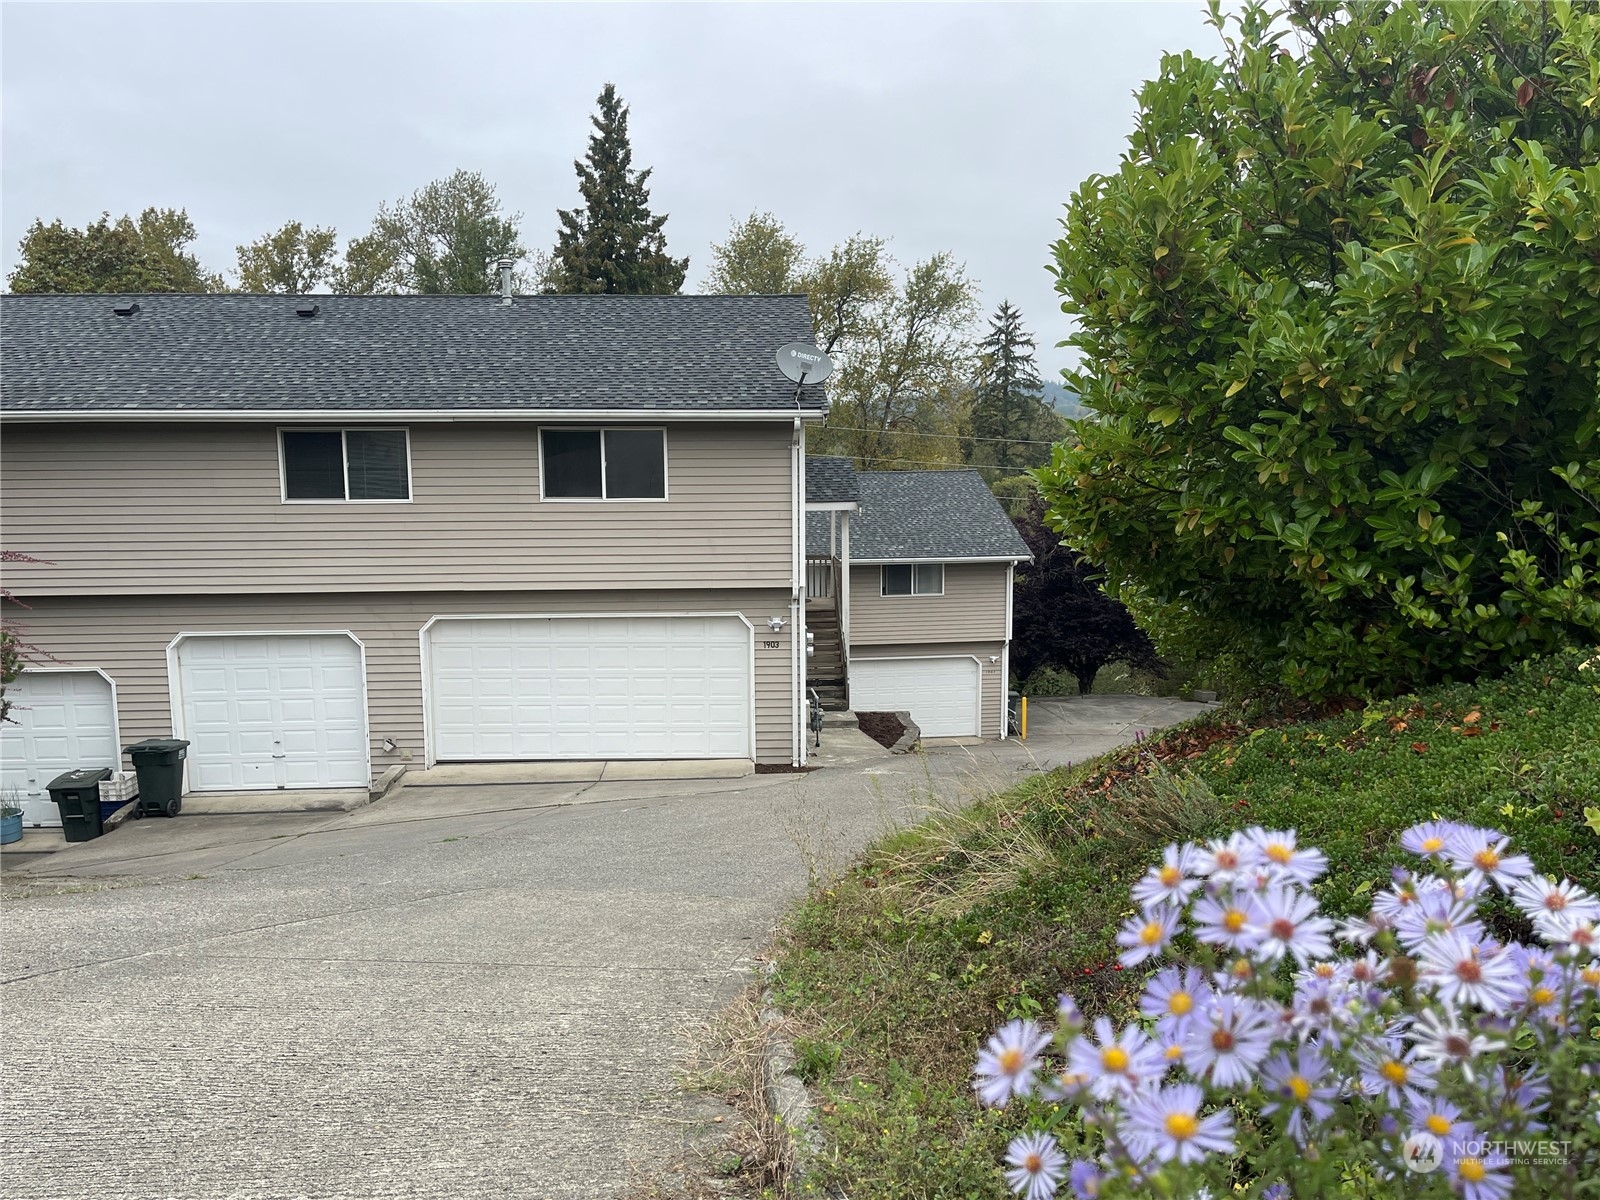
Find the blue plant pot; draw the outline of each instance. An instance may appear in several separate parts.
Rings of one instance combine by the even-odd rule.
[[[0,817],[0,844],[9,844],[20,840],[23,836],[23,818],[21,813]]]

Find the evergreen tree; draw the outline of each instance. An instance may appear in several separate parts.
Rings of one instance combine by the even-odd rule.
[[[591,118],[595,132],[590,138],[586,161],[575,162],[583,205],[573,210],[558,210],[561,226],[552,261],[551,282],[554,291],[565,293],[614,294],[676,294],[682,286],[689,259],[673,259],[667,254],[663,228],[668,216],[650,213],[647,183],[651,169],[634,172],[627,128],[628,110],[609,82],[598,98],[598,114]]]
[[[1023,329],[1020,312],[1004,300],[990,323],[990,333],[978,344],[979,364],[970,421],[972,443],[968,461],[998,465],[1002,470],[985,469],[985,474],[997,477],[1040,466],[1049,460],[1049,443],[1061,434],[1060,419],[1046,402],[1035,358],[1035,340]]]

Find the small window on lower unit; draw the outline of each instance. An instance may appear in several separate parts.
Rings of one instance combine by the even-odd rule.
[[[546,430],[541,430],[543,495],[547,499],[664,499],[666,495],[665,433],[662,429]]]
[[[914,564],[886,565],[882,567],[882,596],[931,595],[942,595],[944,579],[942,563],[929,564]]]
[[[404,501],[410,499],[408,437],[405,429],[348,429],[344,430],[284,430],[281,434],[284,500]]]

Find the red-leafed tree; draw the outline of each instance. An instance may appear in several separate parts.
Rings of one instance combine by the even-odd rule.
[[[1103,570],[1061,542],[1060,535],[1045,525],[1043,503],[1034,495],[1021,515],[1012,518],[1031,550],[1035,561],[1019,568],[1013,592],[1014,633],[1011,651],[1012,668],[1021,681],[1042,667],[1069,671],[1077,678],[1080,695],[1090,693],[1099,669],[1116,661],[1164,675],[1165,668],[1150,638],[1137,626],[1127,608],[1103,592]]]

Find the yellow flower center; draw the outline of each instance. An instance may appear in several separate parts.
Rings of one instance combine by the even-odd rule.
[[[1553,1002],[1556,997],[1554,991],[1545,987],[1537,987],[1531,992],[1530,997],[1534,1004],[1542,1006]]]
[[[1381,1067],[1379,1073],[1389,1083],[1397,1086],[1402,1085],[1408,1080],[1408,1069],[1404,1064],[1392,1059],[1385,1062]]]
[[[1473,859],[1475,866],[1486,872],[1493,872],[1500,864],[1500,855],[1492,848],[1485,848],[1477,853]]]
[[[1185,1015],[1192,1011],[1194,1004],[1192,996],[1186,992],[1176,991],[1169,996],[1168,1005],[1169,1013],[1179,1016]]]
[[[1003,1073],[1010,1074],[1016,1074],[1022,1067],[1026,1057],[1018,1047],[1008,1047],[998,1055],[998,1063]]]
[[[1272,843],[1267,846],[1265,851],[1268,858],[1280,865],[1285,865],[1292,860],[1293,852],[1291,848],[1281,843]]]
[[[1140,941],[1147,946],[1157,944],[1163,937],[1163,926],[1156,922],[1148,922],[1142,928],[1139,935]]]
[[[1237,933],[1242,930],[1246,922],[1246,915],[1242,910],[1234,909],[1229,909],[1223,917],[1223,927],[1230,933]]]
[[[1312,1086],[1306,1079],[1298,1075],[1294,1075],[1289,1078],[1287,1085],[1289,1090],[1297,1102],[1304,1103],[1310,1096],[1312,1092]]]
[[[1174,1043],[1167,1048],[1165,1052],[1165,1057],[1169,1060],[1177,1060],[1181,1059],[1183,1052],[1181,1045]]]
[[[1176,866],[1165,865],[1159,869],[1158,877],[1160,882],[1163,886],[1170,888],[1176,886],[1182,878],[1182,873]]]
[[[1198,1131],[1198,1122],[1192,1114],[1177,1112],[1168,1115],[1165,1120],[1165,1128],[1168,1134],[1173,1138],[1180,1141],[1185,1141],[1195,1136]]]
[[[1318,977],[1324,979],[1330,979],[1334,977],[1336,973],[1336,965],[1330,962],[1319,962],[1313,966],[1313,973]]]
[[[1451,1127],[1451,1121],[1440,1114],[1430,1114],[1426,1119],[1425,1123],[1429,1132],[1438,1137],[1444,1137],[1449,1131]]]
[[[1481,1182],[1486,1176],[1487,1172],[1482,1160],[1472,1157],[1464,1157],[1458,1161],[1457,1170],[1461,1179],[1470,1183]]]
[[[1590,986],[1600,987],[1600,966],[1590,966],[1585,968],[1580,972],[1580,977],[1583,983]]]
[[[1102,1051],[1101,1058],[1102,1067],[1106,1070],[1112,1072],[1120,1072],[1125,1071],[1129,1064],[1129,1058],[1127,1052],[1118,1046],[1112,1046]]]
[[[1424,853],[1431,854],[1440,851],[1444,845],[1443,839],[1436,837],[1429,837],[1422,841],[1421,846]]]

